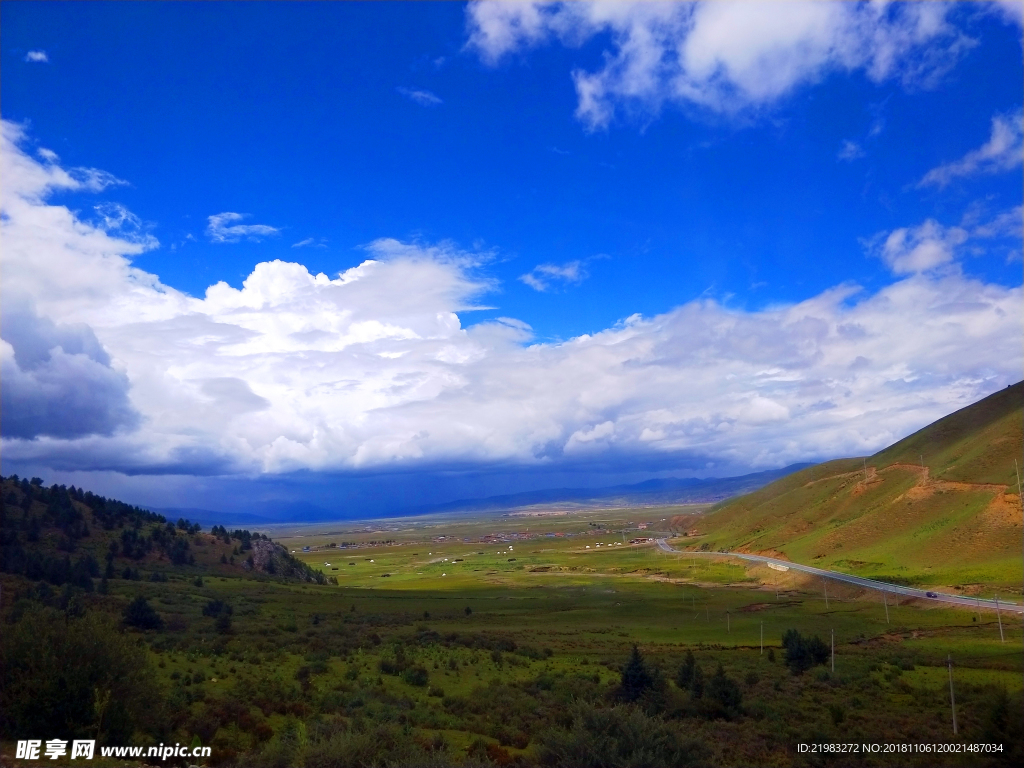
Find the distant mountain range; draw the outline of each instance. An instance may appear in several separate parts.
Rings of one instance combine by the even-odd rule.
[[[415,512],[508,511],[537,506],[596,507],[661,506],[678,504],[711,503],[756,490],[778,479],[812,465],[806,462],[780,469],[727,478],[674,478],[654,479],[633,484],[596,488],[572,488],[548,489],[474,499],[466,499],[423,508]]]
[[[548,489],[457,501],[407,509],[387,516],[391,518],[435,513],[504,512],[539,506],[560,506],[569,508],[641,506],[665,506],[681,504],[712,503],[753,491],[781,478],[813,465],[804,462],[779,469],[727,478],[667,478],[601,488],[570,488]],[[196,508],[166,508],[153,510],[172,520],[182,517],[206,526],[218,524],[231,528],[277,524],[321,522],[355,518],[306,503],[265,506],[266,513],[225,513]]]

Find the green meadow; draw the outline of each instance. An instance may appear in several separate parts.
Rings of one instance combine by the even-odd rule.
[[[13,759],[15,738],[97,737],[100,743],[205,745],[213,750],[207,764],[277,768],[327,766],[820,765],[823,758],[798,751],[800,743],[999,743],[993,754],[861,754],[856,765],[1011,765],[1019,758],[1024,634],[1019,617],[950,609],[912,600],[884,604],[877,593],[809,579],[722,557],[664,553],[653,543],[680,516],[699,514],[703,508],[532,510],[531,514],[428,517],[410,520],[275,528],[260,535],[167,524],[119,508],[123,519],[96,513],[75,498],[70,503],[82,519],[59,509],[63,491],[6,482],[5,527],[25,558],[24,573],[3,572],[4,734],[0,746],[6,764],[33,764]],[[91,530],[75,540],[64,585],[52,573],[69,547],[67,532],[85,521]],[[782,637],[795,631],[809,649],[803,668]],[[959,733],[952,734],[947,658],[952,661]],[[33,537],[44,569],[31,579]],[[142,600],[153,611],[139,619],[130,608]],[[84,576],[91,557],[103,575]],[[100,704],[113,696],[125,704],[121,710]],[[273,558],[260,567],[255,556],[273,550]],[[698,545],[700,540],[678,537],[675,546]],[[64,707],[38,709],[39,699]]]

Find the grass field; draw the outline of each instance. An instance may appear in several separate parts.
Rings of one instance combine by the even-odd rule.
[[[188,651],[172,647],[154,653],[168,686],[174,674],[204,678],[207,692],[257,685],[256,679],[295,680],[303,667],[315,666],[308,698],[337,700],[341,709],[387,720],[391,707],[406,707],[414,730],[432,738],[439,733],[453,751],[467,750],[476,738],[500,747],[512,759],[531,755],[528,725],[511,712],[497,722],[483,714],[453,716],[457,703],[478,700],[544,679],[580,679],[610,690],[619,682],[621,667],[633,644],[639,644],[649,662],[672,676],[690,647],[706,670],[720,663],[743,684],[750,720],[695,723],[713,747],[715,764],[744,765],[761,753],[782,764],[800,764],[794,745],[814,739],[840,740],[855,732],[861,740],[949,741],[947,656],[954,658],[962,738],[980,737],[989,701],[985,692],[1000,687],[1020,696],[1023,640],[1020,624],[1006,624],[1002,643],[994,617],[906,602],[889,606],[890,624],[880,599],[836,585],[826,608],[824,595],[784,584],[780,595],[728,560],[692,563],[647,545],[610,545],[612,534],[585,535],[573,540],[516,540],[491,544],[420,541],[408,530],[403,544],[304,554],[310,565],[340,569],[338,587],[262,584],[256,594],[239,579],[208,579],[203,589],[185,586],[161,602],[161,610],[177,614],[189,637]],[[783,665],[779,638],[790,628],[829,640],[834,632],[837,662],[796,678]],[[236,635],[218,656],[194,650],[222,640],[195,614],[212,597],[236,603]],[[346,623],[370,625],[381,638],[379,646],[337,652],[330,636]],[[427,669],[429,683],[421,687],[380,671],[402,648],[406,664]],[[235,742],[215,732],[213,742],[241,754],[252,745],[241,735]],[[275,713],[266,722],[277,734],[286,729],[293,713]],[[517,652],[488,650],[487,640],[513,643]],[[453,633],[468,639],[471,647],[442,641]],[[502,720],[521,723],[510,731]],[[231,652],[234,644],[252,649]]]
[[[819,765],[820,759],[796,751],[801,742],[946,743],[997,741],[1006,748],[979,761],[976,755],[868,755],[858,765],[1009,765],[1019,758],[1024,632],[1005,615],[1002,641],[996,617],[909,600],[885,606],[877,594],[830,583],[827,604],[820,583],[733,560],[663,553],[649,539],[667,533],[671,520],[703,510],[647,508],[524,515],[453,516],[329,526],[281,527],[267,532],[297,558],[338,583],[320,584],[246,568],[236,538],[189,532],[191,564],[172,565],[160,552],[117,558],[112,571],[130,565],[131,578],[104,578],[101,592],[59,591],[16,574],[3,573],[4,668],[23,671],[40,646],[61,647],[79,637],[123,637],[143,655],[133,663],[147,687],[131,694],[154,720],[139,718],[122,743],[186,743],[212,746],[212,764],[273,768],[393,765],[579,765],[616,765]],[[781,638],[789,630],[821,638],[829,652],[800,675],[788,668]],[[119,626],[130,602],[142,597],[158,612],[159,629],[89,630],[90,616]],[[36,692],[82,666],[77,645],[26,678]],[[648,681],[640,698],[624,699],[633,646],[640,650]],[[121,528],[108,532],[96,523],[75,551],[100,555]],[[708,682],[703,692],[676,677],[689,651]],[[947,658],[952,658],[960,733],[951,734]],[[6,734],[0,744],[4,764],[19,764]],[[59,545],[57,531],[43,527],[38,542]],[[34,508],[7,523],[20,531]],[[17,671],[5,695],[23,685]],[[100,728],[86,717],[81,734]]]

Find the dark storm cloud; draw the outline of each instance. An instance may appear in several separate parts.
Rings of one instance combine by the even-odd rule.
[[[30,305],[14,300],[6,300],[0,324],[0,336],[14,349],[13,357],[5,355],[0,366],[2,385],[0,392],[0,428],[4,437],[30,439],[42,436],[61,438],[77,438],[92,434],[110,435],[119,430],[133,428],[138,422],[138,416],[128,400],[129,381],[125,375],[111,368],[109,357],[88,325],[57,325],[47,318],[38,316]]]

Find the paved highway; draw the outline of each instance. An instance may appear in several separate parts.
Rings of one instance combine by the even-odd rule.
[[[932,598],[923,590],[900,586],[838,572],[830,571],[764,556],[732,552],[719,552],[684,550],[678,550],[670,546],[664,538],[659,538],[657,542],[658,547],[665,552],[679,554],[722,557],[723,556],[735,557],[749,561],[776,565],[814,575],[881,591],[952,604],[973,609],[980,607],[1024,614],[1024,607],[1012,602],[989,600],[942,593],[931,592]]]

